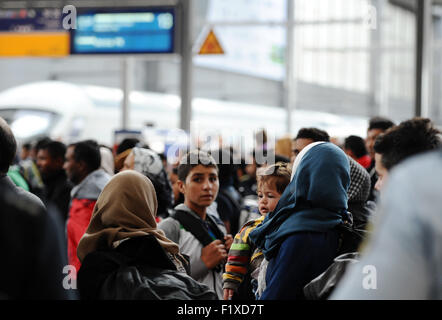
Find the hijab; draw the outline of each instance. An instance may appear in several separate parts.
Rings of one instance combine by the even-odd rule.
[[[368,171],[357,162],[350,157],[349,156],[350,170],[350,178],[351,182],[348,191],[348,203],[365,203],[369,197],[371,185],[371,180]]]
[[[113,176],[115,172],[115,163],[114,158],[112,152],[109,148],[105,147],[101,146],[103,147],[100,147],[101,161],[101,168],[110,175]]]
[[[293,169],[295,172],[291,181],[283,193],[274,211],[267,214],[262,224],[256,227],[250,234],[250,238],[263,252],[268,261],[276,255],[282,242],[290,235],[297,232],[327,232],[341,223],[347,214],[347,191],[350,182],[349,163],[347,156],[340,148],[331,143],[319,143],[305,147],[296,158]],[[310,148],[303,152],[308,147]]]
[[[164,249],[173,256],[179,254],[179,246],[167,238],[162,230],[158,229],[155,219],[157,208],[157,201],[154,188],[151,182],[148,178],[141,174],[132,170],[128,170],[116,174],[107,184],[98,198],[93,211],[91,220],[86,232],[81,239],[78,246],[77,254],[81,262],[88,253],[105,248],[112,248],[122,240],[149,235],[153,235]]]
[[[318,142],[314,142],[308,145],[302,149],[300,153],[296,156],[292,169],[291,179],[289,180],[293,180],[293,178],[296,172],[296,170],[304,156],[310,149],[317,145],[325,143],[326,142],[320,141]]]
[[[130,153],[132,150],[133,149],[128,149],[120,153],[115,156],[114,166],[115,172],[118,172],[123,168],[124,162],[126,158]]]
[[[135,147],[131,150],[134,155],[134,170],[144,175],[149,178],[154,186],[156,193],[158,204],[158,216],[163,217],[163,218],[169,216],[168,209],[173,207],[173,196],[172,187],[159,155],[150,149]]]

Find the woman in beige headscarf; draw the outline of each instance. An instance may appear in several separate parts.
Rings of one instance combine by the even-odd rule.
[[[157,200],[154,187],[149,179],[143,175],[134,171],[130,170],[118,174],[113,177],[104,188],[95,205],[90,223],[86,232],[81,239],[77,249],[77,255],[82,262],[88,253],[104,248],[115,248],[122,242],[129,239],[149,235],[153,235],[163,248],[173,260],[177,267],[182,267],[180,254],[178,245],[167,238],[162,230],[158,229],[155,219],[157,208]]]
[[[81,299],[212,299],[216,296],[207,287],[193,280],[186,272],[187,262],[180,254],[178,245],[167,238],[161,229],[157,229],[155,218],[157,210],[157,200],[153,185],[147,177],[133,170],[129,170],[116,174],[104,188],[95,205],[91,220],[86,232],[81,239],[78,246],[77,254],[82,264],[78,274],[78,287]]]

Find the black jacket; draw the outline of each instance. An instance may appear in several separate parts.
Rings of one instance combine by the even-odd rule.
[[[70,195],[73,185],[67,178],[65,171],[61,170],[49,179],[44,179],[45,191],[44,189],[45,203],[52,203],[56,207],[59,212],[63,224],[66,222],[68,214],[71,195]]]
[[[215,293],[205,285],[196,281],[184,272],[178,272],[175,266],[154,236],[148,235],[143,237],[133,238],[122,242],[116,249],[98,250],[87,255],[83,261],[78,276],[78,283],[81,299],[86,300],[192,300],[212,300],[216,299]]]
[[[63,274],[63,269],[67,262],[66,251],[57,218],[48,213],[40,199],[36,196],[14,185],[10,178],[3,175],[0,179],[0,252],[2,252],[2,261],[0,265],[0,299],[68,299],[76,297],[70,291],[63,288],[63,278],[67,275]]]
[[[364,202],[358,202],[348,203],[348,211],[351,212],[353,219],[353,225],[355,229],[361,230],[365,230],[368,222],[370,218],[374,213],[376,209],[376,204],[372,201],[368,201]]]

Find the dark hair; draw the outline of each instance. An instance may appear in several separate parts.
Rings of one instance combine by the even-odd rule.
[[[6,122],[0,117],[0,172],[5,173],[8,171],[9,167],[12,163],[16,154],[17,144],[16,140],[10,128]]]
[[[278,162],[274,164],[262,169],[257,173],[257,177],[258,187],[259,188],[265,183],[274,183],[276,189],[279,194],[282,194],[287,186],[290,182],[291,174],[291,168],[289,163],[283,162]]]
[[[368,130],[376,129],[380,129],[384,131],[394,126],[395,125],[390,119],[377,116],[379,117],[374,117],[369,120],[369,125]]]
[[[101,154],[99,148],[99,146],[96,141],[92,140],[85,140],[69,145],[69,147],[74,146],[74,160],[78,162],[83,161],[85,162],[90,172],[94,171],[100,168],[101,164]]]
[[[35,152],[38,152],[43,146],[52,141],[53,140],[48,137],[43,137],[36,141],[34,145]]]
[[[28,143],[24,143],[22,146],[23,149],[30,150],[32,146],[31,147],[31,143],[27,142]]]
[[[403,160],[413,155],[438,148],[440,145],[439,131],[433,127],[431,120],[427,118],[414,118],[409,120],[402,122],[397,126],[390,128],[384,133],[378,136],[375,142],[374,147],[375,152],[382,155],[382,163],[385,168],[389,170]]]
[[[129,149],[131,149],[137,145],[140,142],[139,139],[135,138],[125,138],[118,146],[116,152],[116,154],[119,154]]]
[[[188,153],[181,159],[179,164],[177,168],[178,179],[184,182],[186,179],[190,171],[195,167],[199,165],[202,165],[206,167],[214,167],[218,172],[218,167],[216,162],[210,154],[206,152],[198,150],[195,150]]]
[[[161,160],[163,161],[167,161],[167,156],[163,153],[157,153]],[[148,147],[147,149],[149,149]]]
[[[65,157],[66,149],[66,145],[61,142],[57,141],[52,141],[45,144],[40,147],[40,150],[47,150],[51,158],[55,159],[60,158],[64,159]]]
[[[330,141],[330,138],[327,132],[317,128],[301,128],[298,132],[298,133],[294,140],[301,139],[299,138],[306,139],[311,139],[314,141],[312,142],[317,142],[321,141],[328,142]]]
[[[363,157],[364,156],[368,154],[365,144],[365,142],[363,138],[358,136],[352,135],[346,138],[344,142],[344,149],[348,149],[352,151],[357,158]]]
[[[289,163],[290,161],[290,159],[285,156],[277,154],[275,154],[275,163],[281,162],[284,163]]]

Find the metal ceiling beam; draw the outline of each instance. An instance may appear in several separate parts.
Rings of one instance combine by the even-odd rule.
[[[431,8],[432,4],[431,0],[418,0],[417,3],[416,30],[416,64],[415,87],[415,116],[419,116],[428,117],[429,112],[431,89],[431,81],[432,71],[431,65],[432,61],[431,54],[432,48],[431,44],[432,38],[432,19]]]

